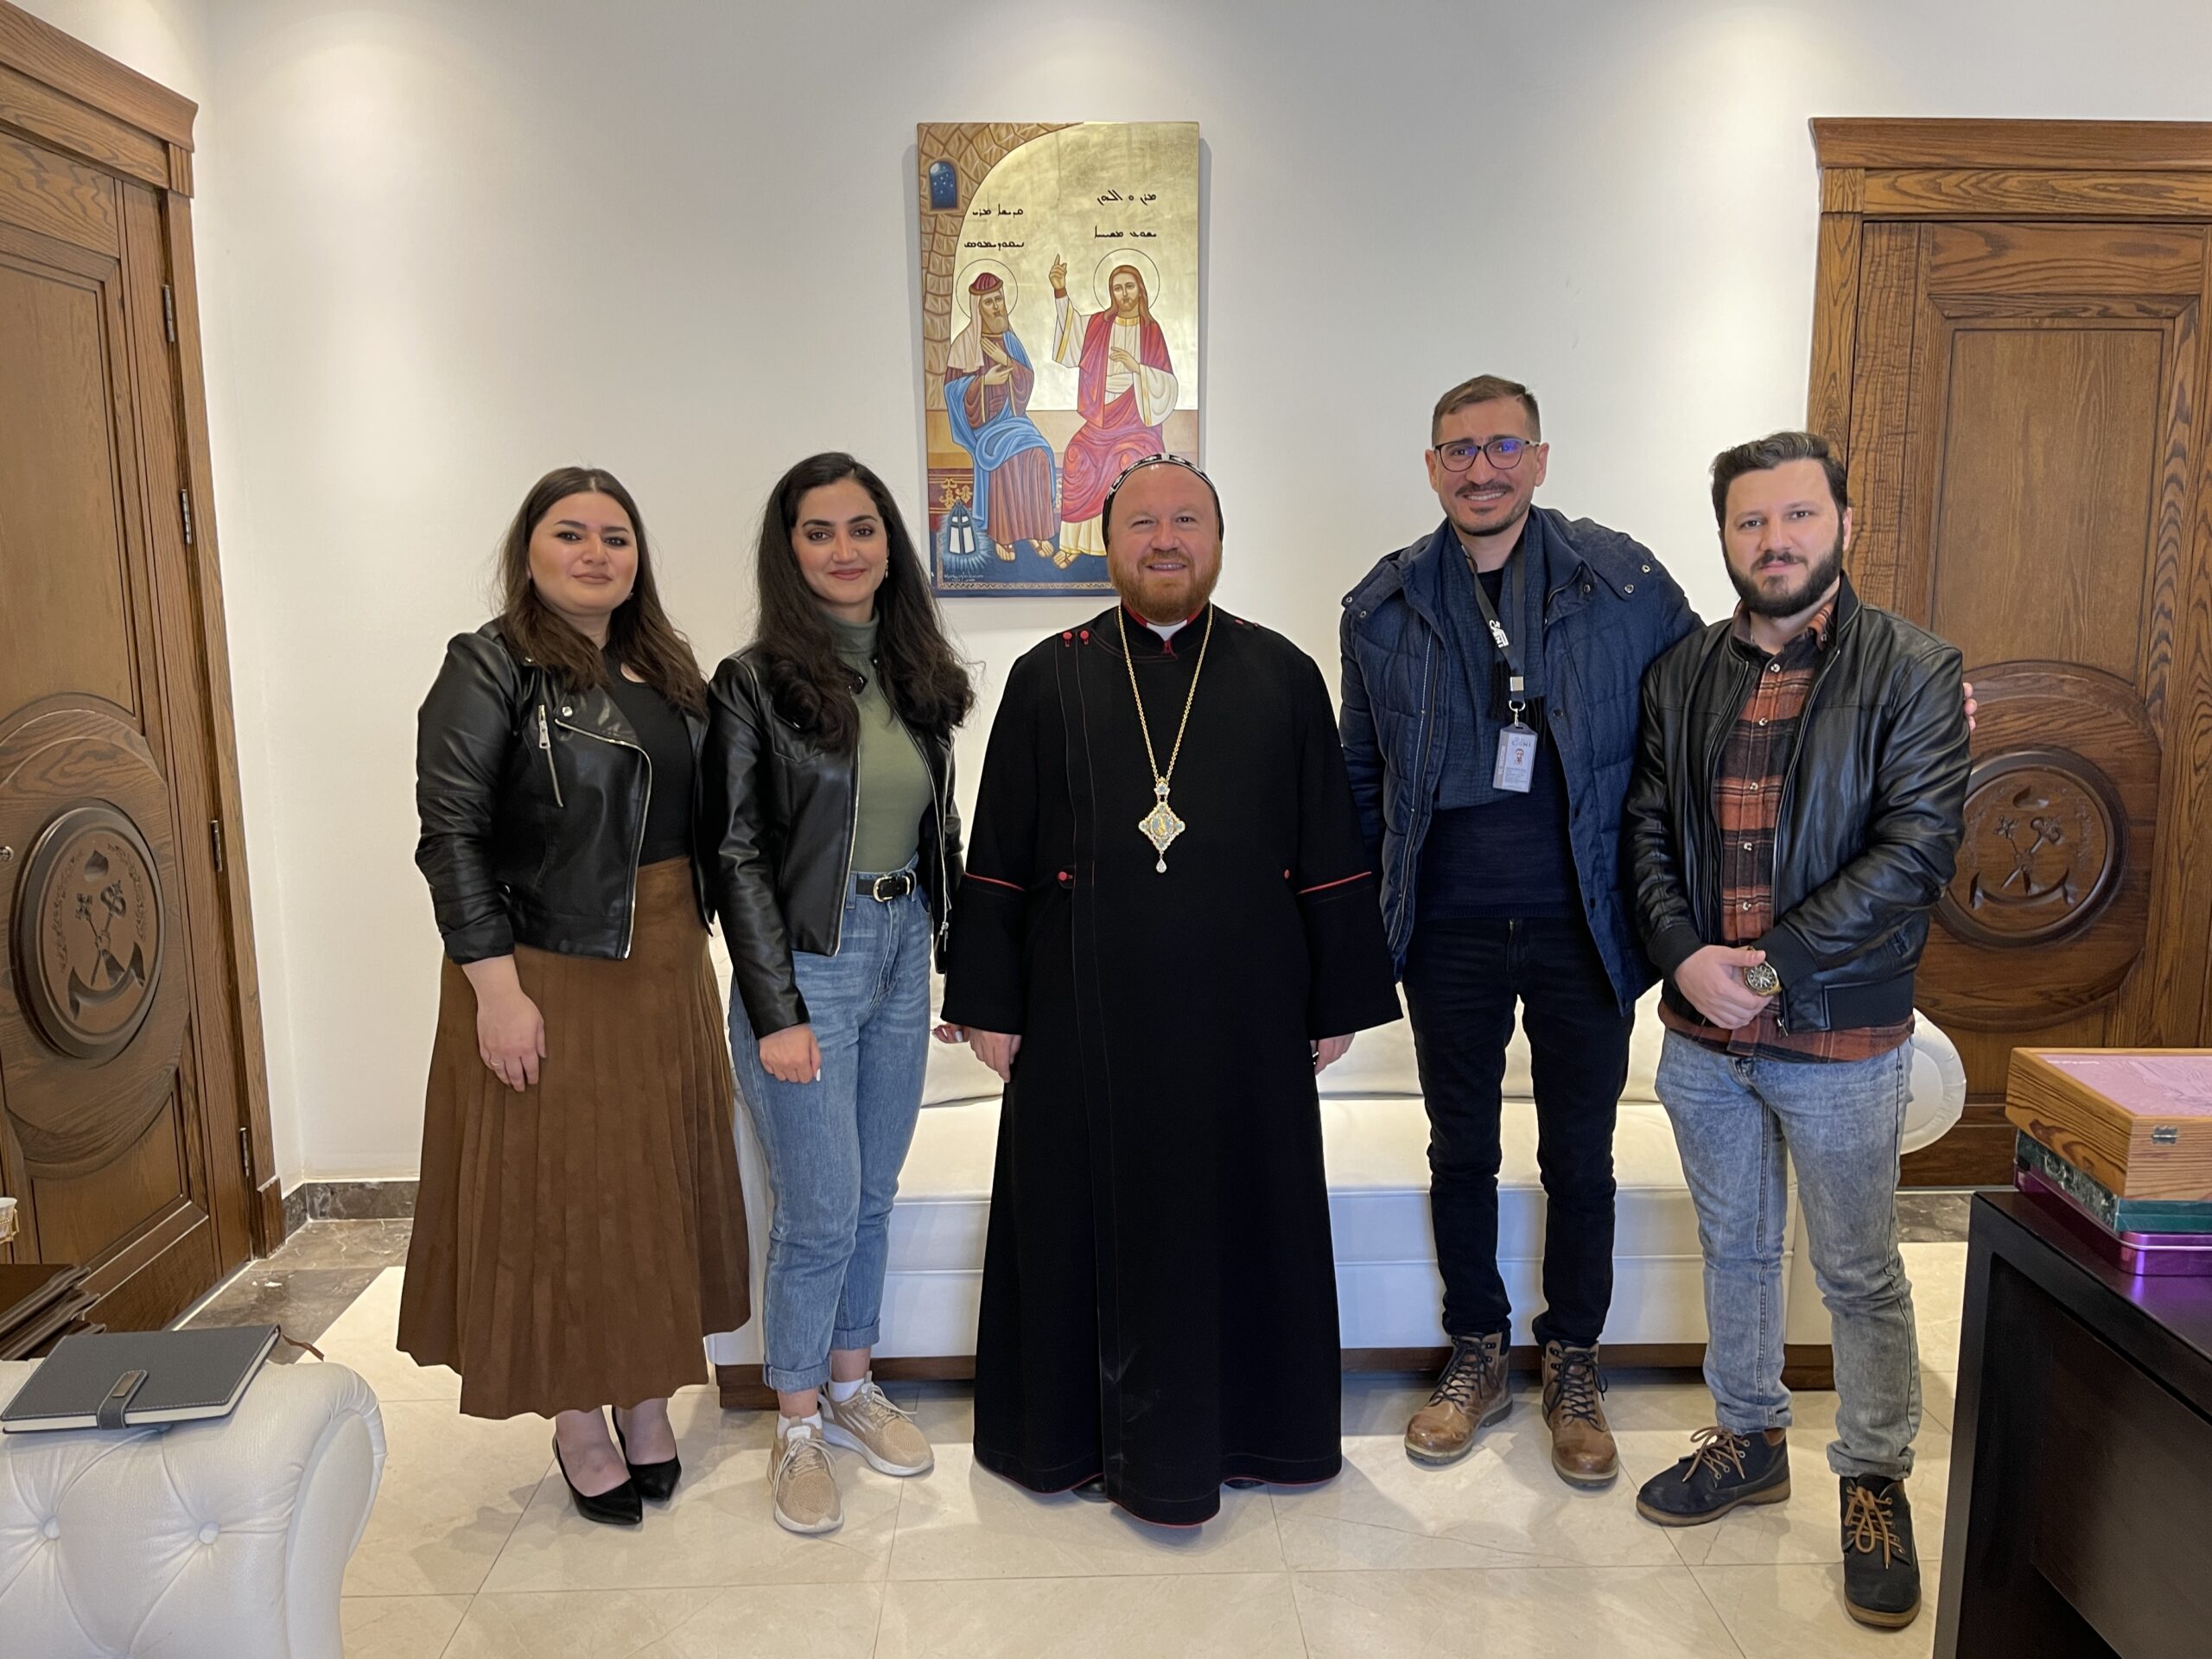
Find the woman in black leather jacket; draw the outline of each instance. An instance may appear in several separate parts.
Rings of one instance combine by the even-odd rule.
[[[701,1338],[747,1318],[745,1222],[733,1140],[733,1088],[707,947],[699,785],[706,696],[695,656],[660,607],[640,515],[626,489],[603,472],[566,467],[538,481],[510,527],[500,557],[501,614],[454,641],[419,717],[417,849],[447,951],[425,1116],[422,1176],[402,1301],[398,1344],[421,1362],[460,1370],[463,1412],[495,1418],[534,1412],[556,1419],[555,1452],[581,1513],[595,1521],[636,1525],[645,1497],[668,1498],[680,1473],[665,1402],[676,1388],[706,1379]],[[603,1408],[613,1403],[617,1440],[609,1440]]]
[[[952,800],[951,733],[973,704],[969,680],[943,634],[921,564],[887,488],[852,456],[830,453],[798,463],[771,493],[757,546],[760,613],[756,641],[721,664],[713,680],[705,767],[708,816],[720,838],[709,882],[735,967],[728,1030],[740,1084],[767,1160],[776,1198],[763,1298],[766,1380],[779,1391],[780,1416],[770,1482],[776,1520],[798,1533],[832,1530],[842,1513],[823,1440],[850,1446],[882,1473],[918,1475],[934,1461],[925,1439],[868,1378],[885,1274],[887,1223],[919,1109],[930,1025],[931,956],[961,873],[958,821]]]

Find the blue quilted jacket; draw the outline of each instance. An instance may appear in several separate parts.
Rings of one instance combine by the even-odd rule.
[[[1547,537],[1551,583],[1544,601],[1547,721],[1564,765],[1574,865],[1592,934],[1624,1011],[1657,976],[1643,953],[1624,893],[1621,814],[1636,749],[1643,670],[1671,645],[1701,625],[1680,588],[1649,549],[1610,528],[1538,507]],[[1396,966],[1402,972],[1414,925],[1420,856],[1446,765],[1491,766],[1495,757],[1446,754],[1440,699],[1449,638],[1440,620],[1442,558],[1462,556],[1447,520],[1432,535],[1383,558],[1344,600],[1340,727],[1346,762],[1370,857],[1377,860],[1388,936]],[[1511,880],[1511,849],[1500,848],[1496,879]]]

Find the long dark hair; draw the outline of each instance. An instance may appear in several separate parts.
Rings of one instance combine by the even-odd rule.
[[[848,479],[868,491],[884,524],[887,572],[875,594],[876,651],[887,694],[901,718],[910,728],[944,740],[964,720],[976,701],[970,677],[944,637],[918,556],[890,492],[877,474],[847,453],[831,452],[811,456],[792,467],[773,487],[766,503],[758,543],[759,617],[754,645],[763,654],[768,688],[778,710],[832,752],[850,753],[858,737],[858,711],[851,675],[837,657],[833,627],[799,566],[791,539],[802,499],[812,489]]]
[[[499,629],[512,650],[558,672],[566,683],[579,690],[602,688],[608,679],[600,648],[546,606],[531,580],[528,547],[535,528],[562,499],[582,493],[604,494],[620,505],[634,533],[638,567],[631,595],[609,618],[608,646],[618,658],[670,702],[696,714],[705,712],[705,687],[696,656],[685,636],[670,621],[658,596],[644,520],[631,493],[613,474],[593,467],[567,467],[550,472],[532,486],[505,535],[498,561]]]

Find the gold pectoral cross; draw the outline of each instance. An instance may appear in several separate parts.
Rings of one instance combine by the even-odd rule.
[[[1169,783],[1164,779],[1157,779],[1155,784],[1156,805],[1138,823],[1139,830],[1154,848],[1159,857],[1155,866],[1156,872],[1164,874],[1166,870],[1165,854],[1169,846],[1183,833],[1187,826],[1169,804]]]

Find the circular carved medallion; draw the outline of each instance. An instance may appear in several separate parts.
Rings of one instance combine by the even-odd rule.
[[[106,802],[73,805],[52,819],[36,838],[24,868],[16,902],[13,950],[19,1001],[41,1039],[62,1054],[96,1062],[111,1058],[128,1047],[153,1007],[164,954],[161,899],[155,857],[130,817]]]
[[[1986,947],[2015,948],[2057,943],[2089,927],[2111,899],[2126,858],[2126,820],[2111,782],[2096,766],[2069,750],[2023,748],[1993,758],[1975,766],[1969,779],[1957,870],[1937,909],[1944,923],[1961,938]]]

